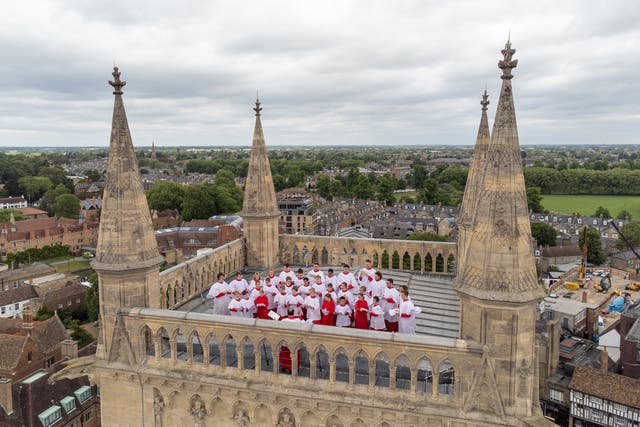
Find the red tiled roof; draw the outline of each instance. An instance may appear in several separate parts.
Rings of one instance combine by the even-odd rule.
[[[638,409],[640,409],[640,380],[620,375],[607,372],[582,365],[577,365],[575,369],[569,388],[580,392]]]

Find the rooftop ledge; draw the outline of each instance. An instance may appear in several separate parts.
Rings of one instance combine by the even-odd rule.
[[[420,334],[404,334],[392,332],[384,332],[351,328],[344,328],[332,326],[319,325],[305,322],[287,322],[199,313],[161,309],[141,308],[123,308],[119,312],[126,316],[136,317],[155,318],[159,320],[209,322],[220,324],[265,328],[276,330],[297,331],[308,333],[328,334],[339,337],[364,338],[384,342],[389,342],[463,349],[475,349],[480,351],[481,347],[465,340]]]

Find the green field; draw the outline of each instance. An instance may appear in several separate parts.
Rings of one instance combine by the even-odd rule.
[[[55,265],[56,270],[58,273],[63,272],[73,272],[88,269],[90,265],[90,261],[86,260],[73,260],[71,261],[63,262]]]
[[[614,217],[622,210],[626,210],[631,213],[633,219],[640,219],[640,196],[602,196],[580,195],[543,195],[542,204],[549,212],[567,214],[571,214],[578,213],[585,216],[592,216],[599,206],[607,208]]]

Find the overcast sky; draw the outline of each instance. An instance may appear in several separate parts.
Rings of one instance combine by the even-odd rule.
[[[371,1],[280,1],[142,0],[130,1],[50,0],[3,3],[0,25],[0,146],[107,146],[113,102],[112,88],[107,85],[115,60],[126,83],[124,99],[135,146],[149,146],[154,139],[157,145],[250,145],[253,128],[253,103],[258,90],[263,104],[263,125],[268,145],[473,145],[480,115],[480,98],[485,85],[490,94],[490,126],[493,120],[501,80],[497,63],[509,31],[519,64],[512,74],[521,144],[591,144],[640,143],[640,1]]]

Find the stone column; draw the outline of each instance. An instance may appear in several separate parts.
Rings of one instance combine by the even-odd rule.
[[[237,354],[237,369],[242,370],[244,370],[244,352],[242,346],[237,346],[236,350]]]
[[[219,345],[220,361],[220,365],[222,369],[226,368],[227,364],[227,344],[224,340],[223,345]]]
[[[348,364],[349,372],[348,381],[350,385],[354,385],[355,383],[355,361],[353,360],[349,360]]]
[[[261,353],[259,349],[259,346],[255,346],[257,347],[254,347],[255,371],[258,374],[260,374],[262,369],[261,364]]]
[[[210,362],[210,347],[208,341],[205,346],[204,344],[203,347],[203,366],[208,366]]]
[[[298,376],[298,352],[297,350],[290,352],[291,364],[291,376],[295,378],[296,377]]]
[[[417,379],[417,375],[418,369],[413,369],[415,370],[411,370],[410,387],[411,394],[416,394],[417,392],[417,383],[418,383]]]
[[[376,368],[375,360],[371,361],[369,361],[369,377],[368,375],[369,381],[369,388],[371,389],[375,387],[375,366]]]
[[[390,366],[390,370],[389,387],[390,389],[395,390],[396,388],[396,366]]]
[[[439,372],[433,371],[432,382],[432,394],[434,398],[437,398],[439,394]]]
[[[312,379],[316,379],[317,377],[317,357],[315,354],[313,355],[310,354],[310,373],[309,378]]]
[[[177,361],[177,342],[175,339],[171,338],[169,341],[170,344],[171,358],[172,363],[176,363]]]
[[[330,358],[329,361],[329,366],[330,370],[329,374],[329,382],[332,386],[335,382],[336,378],[336,365],[335,358]]]
[[[158,338],[160,337],[154,335],[153,338],[153,342],[155,354],[155,357],[156,361],[160,361],[160,360],[162,356],[161,351],[162,353],[161,338]]]

